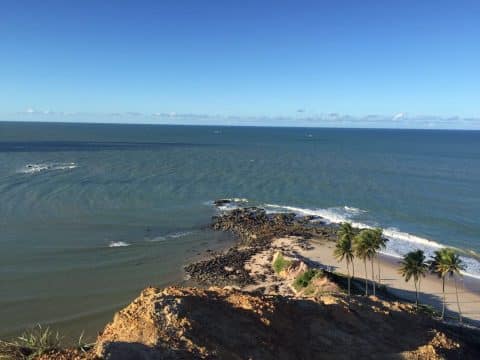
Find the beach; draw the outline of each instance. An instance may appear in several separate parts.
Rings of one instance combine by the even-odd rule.
[[[272,240],[271,248],[263,254],[258,255],[249,262],[248,268],[252,269],[252,273],[261,269],[268,264],[268,253],[279,251],[287,255],[301,259],[305,262],[325,269],[332,272],[347,275],[346,263],[337,261],[334,256],[335,242],[319,238],[310,239],[308,248],[300,246],[297,237],[283,237]],[[412,302],[416,301],[413,280],[406,283],[399,273],[399,259],[384,255],[379,255],[381,274],[381,284],[386,286],[388,293],[400,299]],[[457,279],[460,304],[462,314],[468,323],[480,325],[480,281],[470,277],[462,277]],[[421,281],[419,296],[419,303],[432,306],[436,311],[441,312],[442,302],[442,280],[435,275],[427,274]],[[453,278],[447,278],[445,283],[446,303],[446,318],[454,321],[458,319],[458,309]],[[365,279],[365,268],[362,261],[354,259],[355,276],[356,280]],[[367,276],[369,280],[369,293],[372,293],[371,282],[371,263],[367,261]],[[250,291],[260,287],[270,286],[272,282],[268,281],[260,285],[245,287]],[[376,280],[378,279],[378,268],[377,261],[375,261],[374,268]],[[363,291],[364,287],[364,281],[357,281],[357,287]],[[287,296],[288,290],[283,289],[283,294]],[[352,272],[352,266],[349,271]]]
[[[380,255],[379,258],[381,269],[381,284],[387,286],[388,292],[402,299],[415,302],[415,293],[413,279],[406,283],[399,273],[399,263],[400,259],[390,256]],[[457,279],[460,304],[462,315],[480,324],[480,281],[469,277],[461,277]],[[313,249],[309,251],[302,250],[301,253],[312,260],[334,268],[334,271],[347,274],[347,270],[345,262],[339,262],[333,257],[334,243],[322,241],[312,241]],[[442,281],[437,275],[427,274],[425,278],[421,278],[419,296],[419,302],[425,304],[433,306],[436,310],[441,311],[442,293]],[[447,277],[445,284],[446,302],[448,311],[447,316],[451,318],[456,317],[451,313],[457,313],[458,309],[457,307],[455,287],[453,278]],[[365,271],[363,262],[358,259],[354,261],[356,277],[365,278]],[[367,262],[367,267],[368,277],[371,278],[371,265]],[[377,265],[375,262],[374,269],[377,278]]]
[[[303,217],[292,213],[270,213],[263,208],[249,207],[221,211],[212,221],[213,230],[226,231],[235,234],[238,239],[238,243],[223,253],[211,254],[204,259],[184,267],[188,276],[202,286],[232,286],[250,292],[291,297],[303,297],[276,271],[272,271],[275,260],[279,254],[287,258],[287,263],[292,264],[304,263],[302,273],[310,269],[318,269],[345,279],[348,273],[345,261],[338,261],[334,255],[337,238],[338,226],[310,216]],[[476,326],[480,325],[480,282],[475,278],[467,276],[447,277],[445,281],[445,320],[457,323],[459,319],[459,305],[464,322]],[[407,283],[399,272],[401,259],[379,253],[374,258],[373,268],[375,279],[376,294],[381,298],[398,300],[413,303],[416,298],[415,285],[412,278]],[[435,318],[440,316],[443,302],[442,279],[436,275],[426,272],[419,282],[419,304],[428,305],[436,313]],[[366,265],[366,275],[364,262],[355,257],[350,267],[350,273],[353,277],[352,286],[354,294],[363,296],[365,287],[365,275],[368,280],[368,295],[373,295],[372,280],[372,263],[368,259]],[[346,282],[342,285],[337,277],[336,281],[345,292]],[[458,291],[458,303],[455,283],[455,279]],[[222,208],[223,204],[215,204]]]

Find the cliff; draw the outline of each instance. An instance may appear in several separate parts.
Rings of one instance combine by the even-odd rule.
[[[425,315],[416,314],[411,305],[384,301],[374,298],[354,297],[349,305],[343,295],[321,296],[313,300],[252,294],[232,289],[213,288],[205,289],[169,287],[165,289],[147,288],[129,306],[117,313],[112,321],[99,336],[94,351],[97,356],[110,359],[312,359],[387,358],[426,359],[457,358],[480,358],[480,352],[472,339],[479,334],[469,333],[464,329],[460,334]]]

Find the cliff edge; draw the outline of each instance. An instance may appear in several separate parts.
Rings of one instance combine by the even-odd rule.
[[[205,289],[169,287],[164,289],[147,288],[128,306],[116,314],[113,320],[98,337],[94,352],[99,358],[118,359],[298,359],[403,358],[409,359],[480,358],[480,350],[469,340],[478,334],[463,335],[466,329],[452,330],[424,315],[415,314],[413,306],[404,303],[383,301],[373,297],[352,297],[349,305],[343,295],[325,295],[312,300],[278,296],[258,295],[233,289],[215,288]]]

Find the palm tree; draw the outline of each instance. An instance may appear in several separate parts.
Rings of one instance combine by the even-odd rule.
[[[375,296],[375,287],[373,282],[374,280],[373,259],[376,252],[375,248],[371,229],[363,229],[355,236],[354,241],[354,247],[356,256],[363,260],[365,268],[365,295],[368,295],[368,288],[367,265],[367,260],[372,260],[372,275],[373,293]]]
[[[374,239],[376,250],[377,252],[386,248],[386,244],[388,240],[387,238],[383,237],[383,230],[380,228],[375,228],[372,233]],[[381,276],[380,261],[378,255],[376,255],[378,271],[378,279],[380,285],[381,283]]]
[[[462,318],[460,305],[458,293],[457,280],[457,276],[461,276],[461,270],[465,269],[463,262],[458,254],[454,249],[447,248],[443,248],[434,252],[434,256],[431,262],[431,268],[433,272],[439,275],[442,279],[442,288],[443,296],[442,313],[441,318],[444,319],[445,311],[445,278],[448,274],[451,277],[453,277],[455,286],[457,303],[460,323],[462,322]]]
[[[417,250],[409,252],[405,255],[402,261],[400,261],[401,266],[399,272],[404,277],[406,282],[407,282],[413,277],[415,288],[416,301],[415,302],[417,310],[418,308],[418,298],[420,277],[422,276],[425,277],[428,267],[425,261],[425,256],[423,250]]]
[[[434,256],[433,257],[429,262],[429,269],[431,273],[435,274],[442,279],[442,310],[441,317],[442,321],[444,319],[446,303],[445,290],[445,276],[442,276],[442,273],[438,271],[438,264],[440,264],[443,253],[446,249],[444,248],[445,249],[438,250],[434,252]]]
[[[350,246],[352,249],[353,240],[355,236],[355,232],[353,227],[352,227],[351,223],[345,222],[341,223],[339,228],[337,232],[338,238],[350,242]],[[353,260],[353,251],[352,253],[352,259],[351,263],[352,267],[352,278],[356,277],[355,276],[355,268]]]
[[[354,264],[353,263],[354,254],[351,240],[346,237],[340,237],[337,241],[336,246],[334,251],[334,255],[338,261],[342,261],[345,259],[347,265],[348,281],[348,295],[350,296],[351,293],[350,288],[350,280],[351,282],[350,273],[350,266],[349,268],[350,263]]]

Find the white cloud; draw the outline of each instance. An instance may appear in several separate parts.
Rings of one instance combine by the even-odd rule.
[[[367,128],[405,128],[419,129],[423,128],[446,129],[475,129],[480,130],[480,117],[441,116],[410,114],[402,112],[392,115],[369,114],[362,116],[356,116],[334,112],[316,113],[297,113],[291,116],[241,115],[169,112],[142,113],[133,111],[129,112],[106,113],[96,112],[58,112],[47,110],[40,110],[30,107],[25,110],[15,114],[0,114],[2,116],[9,115],[10,120],[32,121],[34,117],[36,121],[61,121],[84,122],[129,123],[173,124],[192,125],[227,125],[284,126]]]
[[[402,112],[395,114],[392,118],[392,120],[396,121],[401,120],[401,119],[406,117],[406,114],[403,112]]]

